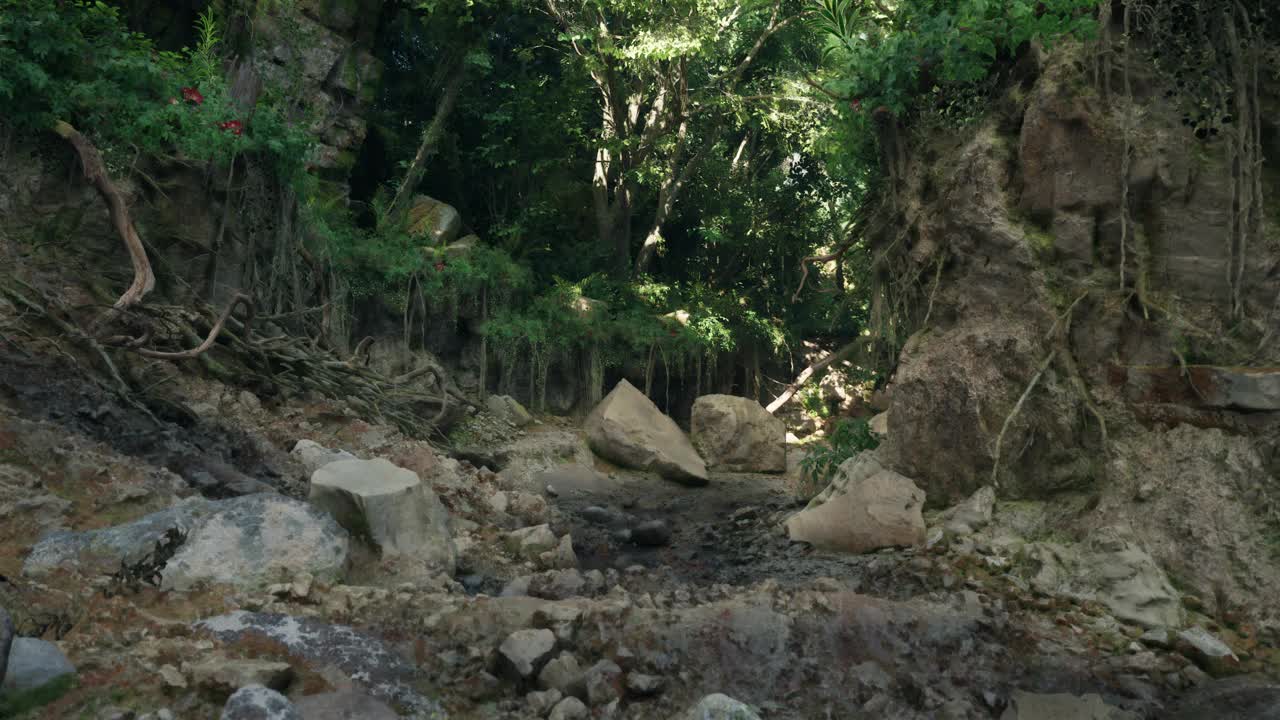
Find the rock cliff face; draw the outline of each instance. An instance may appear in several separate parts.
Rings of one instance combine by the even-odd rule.
[[[1280,287],[1280,234],[1270,227],[1244,249],[1241,289],[1243,317],[1232,317],[1230,224],[1234,179],[1225,139],[1196,140],[1155,72],[1134,66],[1133,128],[1125,139],[1125,97],[1103,98],[1094,85],[1091,60],[1082,47],[1063,47],[1025,59],[993,115],[963,129],[916,138],[893,164],[896,192],[881,213],[873,244],[882,255],[880,317],[904,339],[889,386],[888,438],[878,457],[889,467],[918,481],[933,507],[949,505],[994,480],[1002,499],[1051,499],[1068,508],[1054,524],[1075,534],[1118,522],[1130,525],[1164,565],[1195,593],[1257,599],[1280,588],[1264,539],[1276,536],[1279,488],[1273,479],[1279,403],[1270,391],[1280,356],[1275,305]],[[1273,147],[1280,128],[1273,113],[1262,129]],[[1264,195],[1274,198],[1277,175],[1268,173]]]

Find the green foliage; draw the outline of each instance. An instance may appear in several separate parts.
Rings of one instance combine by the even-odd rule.
[[[197,47],[178,53],[158,51],[147,37],[128,31],[117,9],[103,2],[44,0],[0,0],[0,100],[5,118],[17,131],[30,133],[48,130],[58,120],[69,122],[95,141],[113,172],[127,168],[140,153],[155,156],[175,155],[187,161],[225,163],[235,155],[256,153],[270,158],[287,177],[302,172],[312,141],[301,128],[291,128],[278,111],[261,105],[250,113],[231,98],[221,72],[220,28],[210,8],[199,18]]]
[[[829,88],[867,109],[883,107],[900,116],[913,109],[919,96],[933,87],[958,87],[982,81],[1001,57],[1009,57],[1028,41],[1052,42],[1063,37],[1088,35],[1095,27],[1092,11],[1098,0],[903,0],[885,15],[884,5],[853,0],[823,0],[815,24],[826,37],[825,52],[839,75]]]
[[[844,462],[862,452],[878,447],[879,441],[870,429],[869,420],[862,418],[838,421],[825,441],[811,448],[801,463],[805,485],[816,493],[829,481]]]

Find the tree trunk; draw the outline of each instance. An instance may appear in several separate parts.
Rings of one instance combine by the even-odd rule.
[[[424,132],[417,152],[388,210],[387,217],[393,227],[402,225],[406,217],[416,190],[424,175],[428,162],[438,151],[440,142],[448,119],[455,107],[463,79],[462,62],[455,63],[454,72],[451,73],[430,123]]]
[[[785,389],[783,393],[766,407],[767,412],[772,414],[789,402],[802,387],[817,373],[821,372],[836,362],[841,360],[851,354],[858,346],[858,341],[854,341],[840,348],[807,368]]]

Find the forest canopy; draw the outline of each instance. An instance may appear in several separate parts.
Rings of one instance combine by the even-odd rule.
[[[289,11],[291,0],[194,2],[192,31],[180,44],[149,38],[143,3],[0,0],[0,97],[4,120],[15,132],[37,134],[67,122],[100,148],[111,174],[141,172],[140,156],[181,159],[219,173],[265,174],[298,214],[299,246],[313,279],[307,287],[261,289],[281,312],[329,303],[354,316],[371,303],[411,317],[483,306],[476,330],[485,336],[507,384],[525,376],[535,406],[552,363],[575,364],[598,376],[636,362],[700,389],[727,385],[740,394],[759,395],[766,376],[787,381],[814,347],[833,350],[869,334],[876,265],[859,232],[893,174],[886,147],[904,127],[934,123],[957,127],[983,115],[993,74],[1036,43],[1090,33],[1096,12],[1091,0],[693,0],[435,0],[384,3],[373,46],[385,70],[370,102],[368,138],[357,156],[340,158],[336,168],[316,169],[306,98],[265,90],[247,107],[230,71],[259,26]],[[479,244],[463,253],[432,246],[413,227],[411,208],[420,194],[452,205]]]

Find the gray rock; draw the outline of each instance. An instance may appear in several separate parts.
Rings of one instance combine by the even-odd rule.
[[[10,692],[30,690],[41,687],[65,675],[73,674],[77,671],[60,649],[54,644],[40,639],[19,637],[12,640],[7,660],[7,668],[3,683],[3,689]]]
[[[939,517],[939,521],[948,532],[960,536],[970,535],[990,523],[992,518],[996,499],[995,489],[990,486],[985,486],[976,492],[968,499],[945,512]]]
[[[563,600],[574,597],[584,596],[592,594],[587,578],[575,568],[549,571],[530,576],[524,589],[527,594],[535,597],[550,600]]]
[[[548,525],[544,524],[520,529],[507,534],[504,540],[507,549],[524,559],[535,560],[543,553],[555,549],[558,543],[557,538]]]
[[[2,684],[6,676],[9,656],[15,635],[15,630],[13,622],[9,614],[4,608],[0,607],[0,682]]]
[[[1038,694],[1019,691],[1015,691],[1011,697],[1009,705],[1001,716],[1001,720],[1139,720],[1139,716],[1116,707],[1108,705],[1096,694],[1079,696],[1068,694]]]
[[[497,418],[508,422],[517,427],[523,427],[533,423],[533,417],[519,402],[510,396],[502,395],[492,395],[485,402],[486,409]]]
[[[1189,657],[1211,674],[1217,676],[1229,674],[1239,669],[1240,661],[1231,648],[1220,639],[1202,627],[1197,626],[1180,631],[1177,636],[1177,645]]]
[[[555,648],[556,638],[552,630],[542,629],[526,629],[516,631],[510,634],[499,647],[499,653],[504,670],[514,679],[518,680],[530,678],[540,670]]]
[[[189,532],[228,501],[217,502],[197,497],[184,500],[168,508],[122,525],[83,532],[57,531],[46,535],[34,546],[23,564],[23,575],[43,576],[57,569],[78,569],[85,575],[108,574],[119,570],[122,562],[134,563],[146,557],[170,529],[177,528],[184,532]]]
[[[294,676],[293,668],[286,662],[247,658],[241,659],[211,658],[184,665],[185,672],[199,688],[211,691],[215,694],[228,695],[244,687],[259,686],[282,692],[287,689]]]
[[[665,679],[659,676],[631,672],[626,675],[626,690],[632,695],[638,697],[649,697],[661,693],[665,685]]]
[[[706,465],[683,432],[672,419],[663,414],[649,399],[626,380],[622,380],[597,406],[583,422],[590,448],[603,457],[625,467],[655,472],[668,479],[691,485],[705,485],[708,481]]]
[[[132,564],[146,558],[170,529],[176,528],[188,534],[185,541],[163,569],[163,588],[185,590],[202,583],[227,584],[245,588],[259,588],[277,582],[291,580],[297,573],[308,572],[320,580],[337,581],[344,575],[348,549],[348,535],[331,517],[300,502],[274,494],[260,494],[219,501],[193,498],[124,525],[77,533],[63,531],[47,535],[37,543],[23,564],[24,575],[41,576],[60,568],[73,569],[87,576],[117,572],[122,562]]]
[[[540,561],[544,567],[555,569],[572,569],[578,567],[578,559],[573,547],[572,535],[566,534],[560,540],[555,548],[539,555]]]
[[[399,467],[383,458],[371,460],[342,460],[329,463],[314,472],[311,478],[309,498],[312,503],[328,512],[348,531],[371,542],[384,559],[397,559],[405,564],[404,570],[416,574],[454,573],[456,566],[456,549],[449,528],[449,514],[434,492],[412,471]]]
[[[696,399],[691,410],[690,434],[693,445],[711,468],[736,472],[783,473],[786,469],[785,426],[781,419],[772,415],[754,399],[728,395],[706,395]]]
[[[552,710],[549,716],[549,720],[585,720],[590,717],[589,711],[582,701],[575,697],[567,697],[560,701]]]
[[[621,688],[622,670],[617,664],[607,659],[599,661],[586,671],[585,678],[588,703],[593,706],[605,705],[621,697]]]
[[[1181,627],[1185,621],[1181,599],[1164,572],[1147,552],[1118,528],[1108,527],[1093,532],[1084,546],[1049,543],[1032,543],[1025,548],[1035,573],[1029,578],[1033,588],[1048,595],[1068,597],[1079,600],[1099,600],[1116,618],[1148,628]]]
[[[345,690],[306,696],[298,700],[295,704],[302,720],[397,720],[400,716],[386,704],[368,695],[352,690]]]
[[[542,669],[538,676],[538,686],[545,690],[557,690],[567,696],[586,697],[586,687],[585,674],[575,656],[571,653],[566,651],[549,661]]]
[[[614,524],[618,517],[611,511],[603,507],[595,506],[589,506],[579,511],[579,515],[588,522],[599,525],[606,526]]]
[[[305,468],[308,477],[317,470],[332,462],[343,460],[357,459],[353,454],[343,450],[332,450],[322,446],[315,442],[307,439],[301,439],[296,444],[289,454]]]
[[[330,668],[366,688],[371,695],[390,704],[399,704],[409,710],[430,716],[431,712],[442,712],[437,703],[420,695],[411,685],[416,676],[415,668],[379,639],[345,626],[327,624],[315,619],[278,614],[238,611],[197,622],[195,627],[208,631],[224,642],[234,642],[246,637],[263,637],[280,642],[293,654],[316,666]]]
[[[451,243],[458,235],[461,225],[460,213],[453,207],[443,202],[424,195],[417,195],[409,212],[409,234],[413,237],[429,241],[433,244],[442,246]]]
[[[349,544],[348,535],[330,516],[304,503],[277,495],[254,495],[221,502],[215,512],[196,525],[163,571],[162,588],[183,591],[202,585],[222,584],[245,588],[257,588],[292,579],[303,572],[326,582],[337,582],[345,573]]]
[[[670,542],[672,535],[672,531],[668,523],[660,519],[656,519],[643,522],[631,529],[630,540],[636,544],[648,546],[663,546]]]
[[[237,690],[227,701],[220,716],[221,720],[302,720],[299,712],[286,697],[275,691],[265,687],[252,685]]]
[[[681,716],[679,720],[761,720],[759,716],[748,706],[732,698],[722,694],[713,694],[705,697]]]
[[[538,717],[543,717],[558,704],[559,704],[563,697],[559,690],[552,689],[550,690],[529,692],[525,698],[527,707],[531,713]]]

